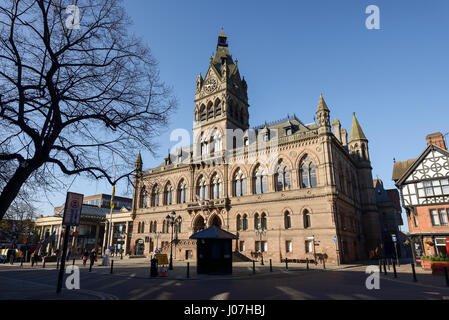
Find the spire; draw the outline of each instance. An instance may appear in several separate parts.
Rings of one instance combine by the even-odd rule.
[[[320,94],[320,97],[318,105],[317,112],[319,111],[326,110],[324,111],[329,111],[328,106],[327,108],[326,102],[325,102],[322,94]]]
[[[355,112],[353,114],[353,118],[351,130],[349,140],[349,142],[351,142],[359,140],[366,140],[367,142],[367,139],[363,132],[363,131],[356,117]]]
[[[228,47],[227,38],[226,34],[224,32],[223,27],[221,31],[221,32],[218,38],[217,49],[217,51],[219,47]]]
[[[136,163],[142,164],[142,159],[140,151],[139,152],[137,156],[136,162],[134,163],[138,164]]]
[[[139,152],[136,159],[135,164],[135,169],[137,172],[142,171],[142,166],[143,164],[141,155],[140,150]]]

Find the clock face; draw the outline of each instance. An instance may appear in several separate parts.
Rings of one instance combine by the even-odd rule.
[[[217,89],[218,85],[217,80],[213,78],[209,78],[205,83],[204,87],[206,92],[211,93],[215,91]]]

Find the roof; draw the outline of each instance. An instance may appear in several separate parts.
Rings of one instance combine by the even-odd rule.
[[[399,192],[397,189],[389,189],[387,190],[386,190],[389,197],[392,201],[394,203],[395,207],[398,211],[402,211],[402,206],[401,208]]]
[[[349,142],[360,140],[367,140],[367,139],[356,117],[355,113],[353,113],[353,118],[352,125],[349,138]]]
[[[190,235],[190,239],[237,239],[239,238],[235,235],[220,228],[216,226],[213,226],[209,228],[196,233],[191,236]]]
[[[409,160],[397,162],[394,163],[393,173],[392,180],[395,181],[399,180],[404,174],[413,164],[416,160],[417,159],[409,159]]]
[[[329,111],[329,110],[325,101],[321,93],[320,96],[319,103],[317,108],[317,112],[322,110]]]

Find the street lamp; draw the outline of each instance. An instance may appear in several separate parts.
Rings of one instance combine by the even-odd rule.
[[[156,232],[155,234],[156,242],[156,251],[158,251],[158,240],[160,237],[161,233],[160,232]]]
[[[174,226],[180,223],[181,223],[182,219],[179,215],[176,219],[176,213],[173,209],[169,215],[167,215],[166,220],[171,226],[172,231],[171,233],[170,252],[169,270],[173,270],[173,256],[172,252],[173,246],[173,236]]]
[[[262,238],[262,237],[265,233],[265,229],[263,228],[261,223],[259,222],[256,227],[255,230],[256,235],[258,235],[260,240],[260,244],[261,260],[261,265],[264,265],[263,256]]]

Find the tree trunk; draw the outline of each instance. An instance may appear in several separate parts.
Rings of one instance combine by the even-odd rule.
[[[24,183],[25,183],[34,170],[40,166],[34,167],[36,166],[29,166],[25,168],[19,166],[0,194],[0,220],[2,219],[19,192]]]

